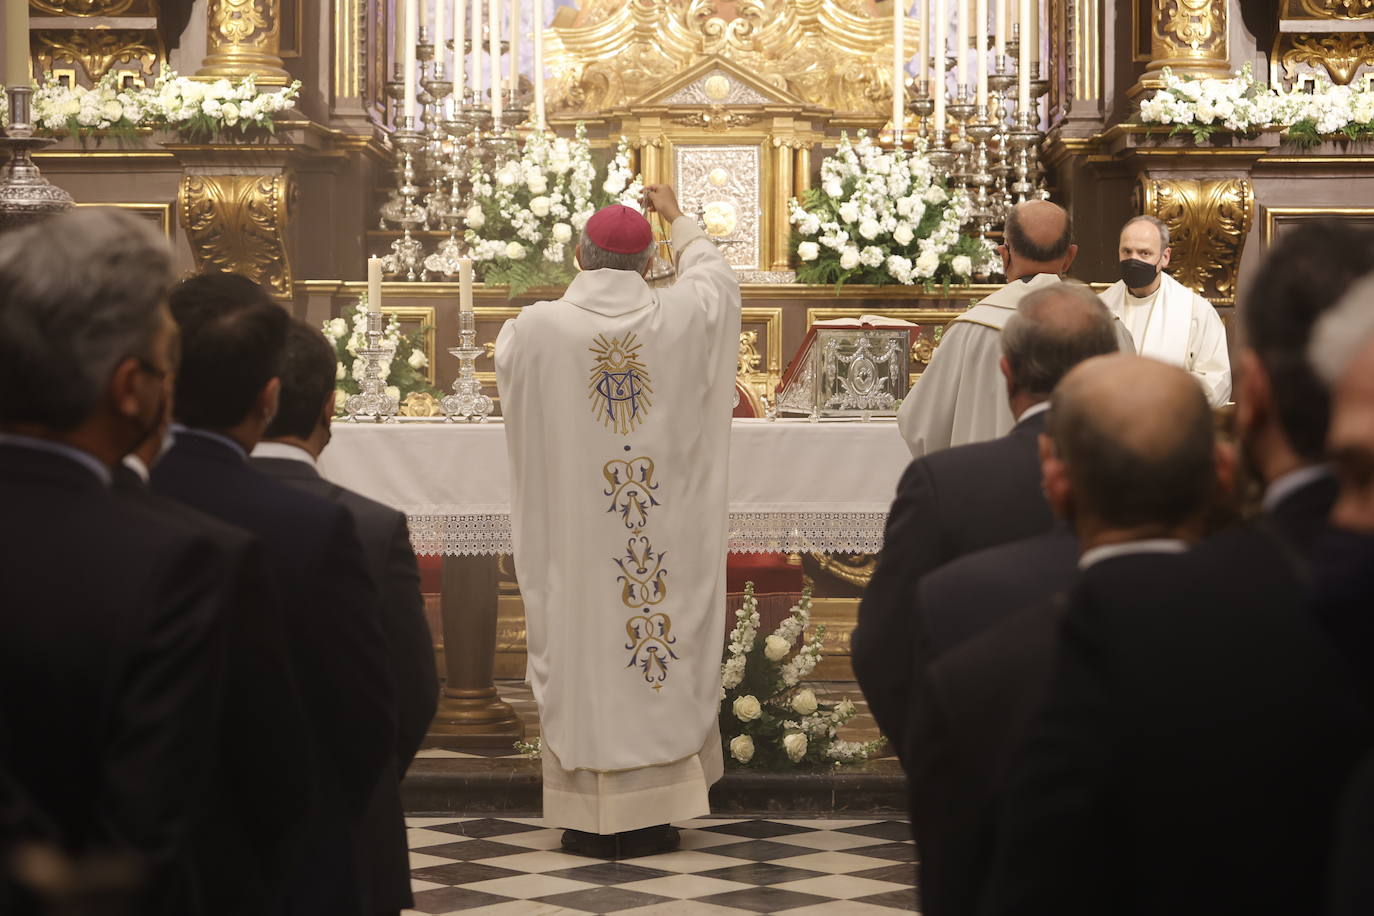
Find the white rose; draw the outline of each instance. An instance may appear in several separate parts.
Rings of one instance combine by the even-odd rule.
[[[786,640],[776,635],[771,635],[766,638],[764,648],[764,653],[766,658],[771,661],[779,661],[787,655],[790,649],[790,643]]]
[[[916,271],[920,276],[927,277],[932,276],[935,272],[939,265],[939,255],[933,250],[926,250],[919,255],[916,259],[915,264]]]
[[[958,255],[951,259],[951,267],[955,274],[961,276],[967,276],[972,273],[972,261],[967,255]]]
[[[222,107],[218,100],[211,98],[207,98],[201,105],[202,112],[207,116],[214,118],[220,116]]]
[[[824,183],[823,189],[826,195],[832,198],[839,198],[843,196],[843,183],[837,179],[830,179]]]
[[[117,100],[111,99],[104,102],[101,107],[101,113],[104,119],[114,123],[118,121],[124,116],[124,106]]]
[[[528,177],[527,182],[527,186],[531,194],[541,195],[547,192],[548,188],[547,178],[542,174],[536,174]]]
[[[408,364],[414,369],[419,370],[425,368],[428,364],[428,359],[424,352],[418,349],[414,349],[411,353],[407,360]]]
[[[530,210],[533,215],[539,218],[543,218],[548,216],[550,208],[550,201],[548,197],[542,196],[536,196],[530,202]]]
[[[817,259],[819,254],[819,245],[815,242],[808,241],[802,242],[798,245],[798,255],[801,260],[806,261],[812,261]]]
[[[858,204],[851,201],[841,204],[838,210],[839,214],[842,220],[847,223],[854,223],[858,221],[860,212]]]
[[[552,228],[552,236],[555,242],[562,244],[569,242],[572,236],[572,231],[571,226],[566,223],[556,223]]]
[[[496,179],[498,184],[504,187],[508,187],[514,185],[518,177],[513,168],[508,166],[501,169],[496,175]]]
[[[746,722],[758,719],[762,712],[760,703],[752,694],[736,698],[732,707],[733,714],[741,721]]]
[[[401,396],[399,388],[395,386],[386,386],[385,393],[387,397],[392,398],[399,401]]]
[[[794,732],[786,735],[783,739],[783,746],[789,759],[793,762],[798,762],[805,756],[808,744],[806,735],[800,732]]]
[[[504,254],[508,259],[515,260],[523,260],[526,255],[526,250],[520,243],[512,241],[506,245]]]
[[[571,159],[566,156],[561,156],[556,154],[549,160],[549,168],[558,174],[562,174],[568,171],[572,165]]]
[[[348,331],[347,323],[342,317],[338,317],[331,320],[328,324],[328,333],[335,340],[342,339]]]
[[[930,204],[938,204],[947,200],[948,196],[944,189],[936,185],[932,185],[923,196],[925,203]]]
[[[808,688],[797,693],[792,699],[791,706],[794,711],[801,715],[809,715],[817,711],[818,703],[814,691]]]
[[[748,735],[738,735],[730,741],[729,748],[732,757],[741,763],[748,763],[753,757],[755,748],[752,738]]]
[[[872,219],[865,219],[860,223],[858,231],[860,235],[869,240],[875,239],[881,231],[881,228],[877,221]]]
[[[221,115],[226,125],[233,126],[238,122],[240,113],[237,105],[232,102],[225,102],[221,108]]]
[[[840,265],[843,270],[851,270],[859,265],[859,253],[856,247],[850,246],[846,246],[841,250],[840,261]]]
[[[341,381],[345,379],[346,375],[346,371],[344,365],[338,362],[336,372],[336,381]]]
[[[893,233],[893,238],[899,244],[904,246],[910,244],[914,239],[914,231],[909,223],[900,221]]]
[[[485,218],[482,210],[480,206],[474,205],[467,209],[465,216],[465,223],[467,227],[475,230],[483,227],[485,223]]]

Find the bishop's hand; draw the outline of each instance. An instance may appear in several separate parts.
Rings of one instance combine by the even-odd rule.
[[[670,225],[679,217],[684,215],[677,202],[676,194],[670,184],[651,184],[645,186],[642,202],[646,212],[657,212],[665,223]]]

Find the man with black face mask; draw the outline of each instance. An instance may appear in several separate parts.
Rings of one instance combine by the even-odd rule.
[[[1121,279],[1100,294],[1100,298],[1128,328],[1139,354],[1185,368],[1200,384],[1213,408],[1226,404],[1231,394],[1231,375],[1225,328],[1213,307],[1206,300],[1162,271],[1170,264],[1169,228],[1160,220],[1149,215],[1133,217],[1122,229],[1119,248]]]

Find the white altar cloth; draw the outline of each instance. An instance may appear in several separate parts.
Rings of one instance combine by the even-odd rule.
[[[884,523],[901,474],[911,458],[893,420],[836,421],[737,419],[732,423],[729,492],[731,553],[875,553],[881,548]],[[486,555],[510,553],[510,488],[504,426],[499,420],[482,423],[397,422],[388,424],[335,422],[333,439],[320,458],[319,470],[327,479],[407,513],[416,553],[431,555]]]

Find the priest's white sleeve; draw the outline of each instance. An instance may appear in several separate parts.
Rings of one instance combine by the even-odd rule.
[[[1225,327],[1213,306],[1205,299],[1195,295],[1193,302],[1193,319],[1188,341],[1189,353],[1188,369],[1203,387],[1211,406],[1218,407],[1225,405],[1231,399],[1232,383]]]
[[[898,410],[898,428],[915,458],[952,446],[993,439],[1006,434],[1014,424],[999,363],[1001,355],[1000,333],[995,329],[971,322],[956,320],[947,327],[929,365]]]
[[[676,219],[671,226],[671,245],[677,261],[677,280],[673,285],[674,292],[687,288],[698,293],[701,304],[710,311],[717,306],[740,305],[740,292],[737,276],[718,249],[692,219],[684,215]]]

